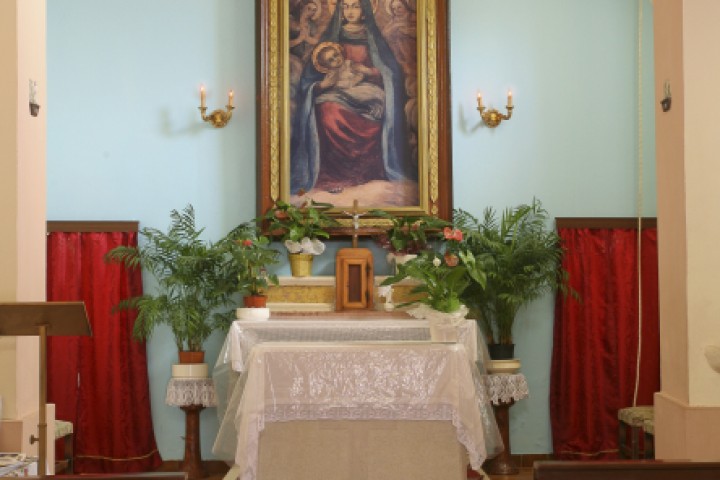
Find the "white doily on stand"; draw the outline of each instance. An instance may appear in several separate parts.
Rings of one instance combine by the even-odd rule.
[[[217,406],[217,400],[213,380],[209,378],[171,378],[168,384],[166,396],[166,404],[172,406],[176,406],[180,407],[194,405],[201,405],[204,407],[213,407]]]
[[[511,401],[517,401],[525,398],[529,396],[529,388],[525,376],[521,373],[515,374],[489,374],[484,377],[486,387],[492,403],[496,405],[500,403],[507,403]]]

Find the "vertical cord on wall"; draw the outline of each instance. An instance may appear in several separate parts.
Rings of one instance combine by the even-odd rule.
[[[644,0],[638,0],[637,52],[638,72],[637,70],[638,120],[638,146],[637,155],[638,179],[636,205],[637,213],[637,278],[638,300],[638,341],[636,363],[636,369],[633,402],[633,406],[636,406],[640,380],[640,376],[642,345],[642,326],[643,322],[642,299],[642,231],[643,193],[643,120],[642,109],[643,105],[642,96],[643,93],[642,82],[643,77],[642,72],[643,67],[642,60],[643,10],[643,4]]]

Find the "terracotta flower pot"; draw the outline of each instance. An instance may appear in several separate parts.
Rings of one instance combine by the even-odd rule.
[[[267,296],[263,295],[246,295],[243,300],[245,307],[252,308],[265,308],[267,305]]]
[[[447,252],[444,256],[445,261],[448,266],[452,267],[457,266],[459,261],[459,257],[453,253]]]
[[[204,363],[204,351],[182,351],[182,350],[178,352],[179,364],[199,364]]]

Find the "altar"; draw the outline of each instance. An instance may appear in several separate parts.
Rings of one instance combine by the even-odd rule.
[[[475,321],[468,321],[458,326],[460,342],[456,343],[433,343],[429,341],[428,324],[423,320],[321,320],[305,318],[258,322],[238,321],[233,325],[214,371],[221,423],[213,451],[218,457],[235,462],[241,480],[272,478],[319,478],[319,474],[348,479],[391,479],[410,472],[415,479],[465,478],[467,458],[473,468],[479,469],[485,459],[498,453],[502,445],[482,379],[475,360],[479,357]],[[276,461],[282,452],[294,460]]]

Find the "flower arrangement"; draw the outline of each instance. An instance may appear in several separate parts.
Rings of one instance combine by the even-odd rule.
[[[467,268],[463,265],[451,266],[433,251],[425,251],[420,253],[418,257],[398,266],[398,273],[384,280],[382,285],[390,285],[409,277],[420,281],[421,283],[412,289],[411,293],[421,295],[414,303],[419,302],[437,311],[451,313],[461,310],[462,305],[461,296],[471,281]]]
[[[273,209],[269,210],[261,219],[268,222],[267,228],[272,235],[279,234],[289,253],[300,253],[318,255],[324,252],[325,246],[320,238],[328,239],[330,235],[326,228],[338,225],[337,221],[326,213],[329,209],[333,208],[333,204],[316,202],[310,199],[300,207],[279,200]]]
[[[372,210],[368,213],[390,221],[390,226],[387,231],[376,238],[376,243],[395,255],[417,254],[429,249],[428,236],[430,231],[439,229],[447,225],[445,221],[433,216],[397,216],[382,210]]]
[[[237,284],[237,291],[245,295],[251,296],[264,295],[269,286],[278,284],[277,275],[268,272],[266,267],[279,263],[279,252],[270,247],[270,238],[258,234],[258,228],[253,224],[243,224],[235,230],[231,236],[232,241],[227,244],[228,261],[226,267],[236,272]]]
[[[450,266],[456,266],[459,261],[458,253],[460,252],[461,246],[463,239],[463,232],[459,229],[452,228],[448,226],[444,228],[442,233],[445,241],[444,256],[445,262]]]

